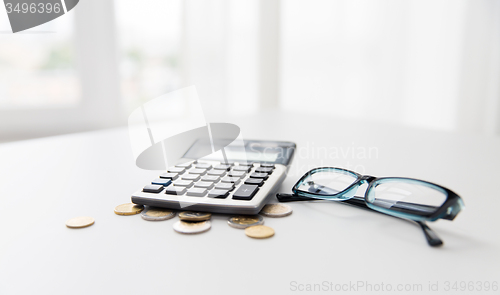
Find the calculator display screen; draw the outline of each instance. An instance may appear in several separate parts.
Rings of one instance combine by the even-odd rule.
[[[288,142],[260,141],[251,140],[237,143],[232,143],[223,148],[223,149],[204,157],[198,157],[203,155],[203,151],[209,148],[210,143],[201,141],[195,142],[184,156],[183,158],[214,160],[220,161],[224,160],[223,154],[223,150],[228,161],[244,162],[245,161],[258,162],[275,163],[287,165],[289,163],[295,149],[295,144]]]
[[[277,159],[279,154],[276,152],[266,152],[266,153],[248,152],[228,149],[225,150],[226,156],[229,160],[236,161],[241,161],[264,162],[275,162]],[[221,150],[204,158],[208,160],[210,159],[222,161],[223,157]]]

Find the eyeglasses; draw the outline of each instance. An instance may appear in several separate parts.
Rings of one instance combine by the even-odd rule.
[[[430,246],[439,246],[443,244],[442,240],[424,223],[428,221],[435,221],[439,219],[453,220],[464,207],[462,199],[454,192],[439,185],[418,179],[398,177],[385,177],[379,178],[367,175],[362,175],[346,169],[331,167],[314,168],[299,179],[292,189],[293,194],[277,194],[277,198],[281,202],[321,200],[327,200],[338,201],[366,209],[371,209],[387,215],[414,221],[420,225]],[[368,185],[364,197],[355,196],[359,187],[367,182]]]

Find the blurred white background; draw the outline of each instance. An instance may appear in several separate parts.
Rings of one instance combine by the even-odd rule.
[[[494,136],[500,136],[500,1],[494,0],[301,0],[141,0],[82,0],[75,9],[50,23],[12,35],[5,8],[0,7],[0,141],[5,141],[124,125],[129,113],[144,102],[184,86],[196,85],[208,118],[215,118],[220,113],[251,115],[259,111],[275,109],[295,113],[306,112],[323,116],[342,117],[370,121],[381,121],[424,128]]]

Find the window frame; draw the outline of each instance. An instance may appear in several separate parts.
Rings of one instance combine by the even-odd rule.
[[[86,0],[88,1],[80,1],[77,7],[68,13],[75,13],[74,45],[76,53],[77,72],[81,86],[81,100],[74,106],[57,106],[33,108],[0,109],[0,133],[3,139],[11,140],[82,131],[117,126],[126,122],[123,112],[119,82],[119,73],[116,40],[116,29],[114,7],[114,1]]]

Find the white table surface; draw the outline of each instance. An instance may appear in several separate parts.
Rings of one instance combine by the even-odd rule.
[[[245,138],[295,141],[298,147],[296,156],[280,191],[288,192],[299,177],[311,168],[324,165],[348,168],[370,175],[415,177],[447,186],[463,197],[466,207],[454,221],[439,221],[429,224],[446,243],[440,248],[428,247],[420,229],[413,223],[336,203],[324,202],[287,203],[295,210],[291,216],[283,218],[265,218],[265,224],[275,229],[275,236],[265,240],[255,240],[245,236],[244,231],[227,226],[225,215],[213,215],[211,231],[197,235],[184,235],[174,232],[172,225],[178,218],[160,222],[147,222],[139,216],[119,216],[113,213],[115,205],[130,202],[130,194],[150,181],[158,172],[141,170],[135,167],[129,143],[127,129],[123,128],[0,144],[0,197],[2,202],[0,252],[0,294],[297,294],[309,284],[319,284],[324,293],[350,293],[346,291],[334,292],[337,287],[350,288],[351,293],[370,294],[369,287],[352,289],[357,284],[371,284],[373,288],[416,288],[422,291],[394,292],[402,294],[446,293],[451,294],[499,294],[495,292],[477,291],[478,282],[500,281],[499,193],[500,139],[488,138],[370,123],[278,113],[264,113],[258,116],[227,120],[239,125]],[[93,216],[96,221],[93,226],[76,230],[65,227],[65,220],[78,216]],[[445,290],[447,284],[474,282],[476,292]],[[429,282],[438,287],[440,292],[429,292]],[[372,154],[364,156],[360,153],[371,148]]]

